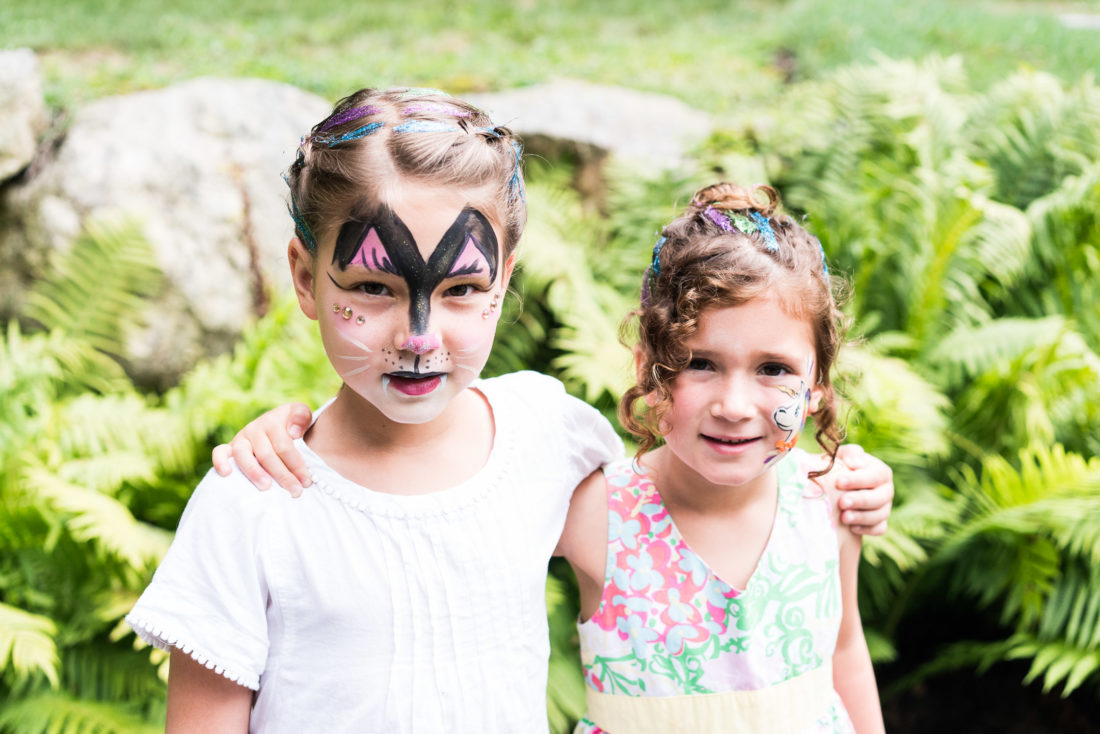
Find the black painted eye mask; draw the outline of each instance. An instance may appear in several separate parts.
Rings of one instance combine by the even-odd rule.
[[[403,278],[408,285],[410,296],[410,325],[412,334],[425,334],[429,324],[431,293],[447,278],[488,272],[490,284],[496,282],[498,251],[496,235],[486,217],[477,209],[466,205],[440,240],[426,262],[411,233],[399,217],[384,204],[371,214],[349,220],[339,230],[332,262],[342,270],[353,264]]]

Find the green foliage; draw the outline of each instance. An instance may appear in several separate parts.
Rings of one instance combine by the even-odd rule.
[[[906,661],[911,673],[900,685],[946,670],[1026,657],[1033,663],[1028,678],[1069,693],[1087,681],[1100,682],[1100,646],[1095,577],[1098,530],[1097,447],[1100,376],[1096,274],[1098,191],[1097,87],[1088,79],[1067,90],[1051,76],[1021,71],[980,94],[969,87],[959,58],[917,62],[884,60],[839,71],[835,78],[797,91],[786,104],[791,113],[761,144],[789,206],[808,212],[836,270],[847,272],[855,289],[849,308],[869,348],[850,351],[841,364],[854,410],[850,434],[895,467],[898,496],[888,536],[866,542],[861,588],[866,621],[879,641],[893,641],[910,617],[918,618],[944,595],[972,609],[976,630],[990,626],[1004,632],[997,641],[942,638],[943,648],[922,661]]]
[[[848,436],[894,466],[898,495],[887,536],[866,540],[860,597],[872,652],[903,671],[898,687],[953,669],[1029,660],[1028,680],[1067,694],[1100,682],[1100,527],[1097,523],[1100,424],[1100,89],[1078,70],[1100,68],[1094,36],[1057,26],[1045,5],[827,2],[631,4],[376,3],[341,7],[266,4],[50,3],[17,1],[5,5],[2,46],[30,44],[43,51],[51,100],[66,103],[214,72],[287,80],[334,98],[361,84],[424,83],[460,92],[533,83],[561,73],[674,93],[719,115],[724,126],[698,154],[696,167],[676,176],[611,169],[599,207],[572,191],[568,167],[531,168],[530,221],[513,287],[523,300],[509,299],[487,375],[529,368],[549,372],[613,417],[615,398],[631,378],[629,353],[620,343],[621,320],[635,302],[657,229],[676,213],[697,186],[716,178],[772,182],[821,239],[833,270],[850,278],[856,345],[842,353],[838,380],[849,405]],[[247,331],[234,353],[200,363],[173,388],[152,396],[136,390],[114,357],[159,277],[134,226],[100,226],[82,235],[0,336],[0,733],[159,731],[164,714],[164,654],[138,643],[121,621],[159,559],[186,499],[209,463],[209,449],[260,412],[290,399],[319,405],[337,386],[312,327],[287,298]],[[574,583],[566,567],[555,563],[547,588],[552,644],[548,706],[554,732],[566,732],[584,705],[576,653]],[[944,602],[974,621],[972,627],[945,631],[916,654],[897,645],[908,627]],[[765,68],[780,49],[790,68]],[[658,53],[639,53],[633,38],[647,39]],[[781,88],[785,72],[799,83]]]
[[[148,244],[128,225],[91,229],[78,239],[51,278],[38,284],[28,299],[27,316],[45,330],[25,334],[16,320],[9,322],[0,349],[0,561],[0,732],[130,732],[161,729],[164,712],[163,653],[137,643],[121,622],[165,551],[189,492],[207,466],[211,446],[262,410],[293,396],[317,404],[336,388],[314,330],[286,298],[242,340],[235,352],[197,366],[178,387],[154,397],[139,394],[110,354],[117,354],[157,278]],[[87,299],[86,293],[108,289],[103,298]]]

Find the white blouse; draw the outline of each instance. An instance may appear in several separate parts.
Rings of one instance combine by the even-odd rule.
[[[331,469],[300,440],[296,444],[313,471],[314,483],[298,500],[283,491],[258,492],[238,470],[226,478],[209,472],[191,497],[170,550],[127,620],[143,639],[161,648],[176,647],[238,684],[257,690],[250,725],[251,732],[498,732],[510,734],[547,731],[545,700],[549,648],[544,587],[547,564],[562,531],[572,490],[593,469],[622,455],[622,444],[600,412],[566,394],[560,382],[531,371],[476,382],[492,408],[496,431],[488,462],[474,477],[442,492],[411,496],[380,493],[352,483]]]

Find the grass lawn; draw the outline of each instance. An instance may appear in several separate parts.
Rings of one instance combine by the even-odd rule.
[[[813,78],[841,65],[883,53],[896,57],[962,53],[972,79],[979,88],[1022,66],[1047,70],[1071,81],[1100,69],[1100,30],[1069,28],[1059,20],[1059,13],[1100,14],[1100,0],[1069,3],[864,0],[793,0],[785,2],[710,0],[682,0],[676,3],[629,0],[538,2],[531,0],[416,0],[312,5],[284,0],[241,0],[227,7],[210,0],[4,0],[0,13],[0,48],[30,46],[39,54],[46,71],[48,100],[58,108],[108,94],[161,86],[198,75],[253,76],[289,82],[332,99],[360,86],[406,84],[438,86],[458,94],[534,83],[562,75],[674,94],[707,111],[722,113],[748,103],[761,103],[779,92],[784,80]]]

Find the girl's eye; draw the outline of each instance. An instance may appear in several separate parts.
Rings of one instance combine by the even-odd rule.
[[[700,358],[692,358],[688,364],[687,369],[692,370],[708,370],[711,366],[708,360]]]
[[[366,295],[377,296],[385,296],[390,295],[390,291],[384,284],[376,282],[367,282],[358,285],[356,288]]]
[[[790,370],[784,365],[772,363],[764,365],[761,369],[761,371],[765,376],[774,377],[778,377],[790,373]]]
[[[463,284],[450,287],[443,293],[447,296],[454,297],[464,297],[472,294],[477,290],[472,284]]]

